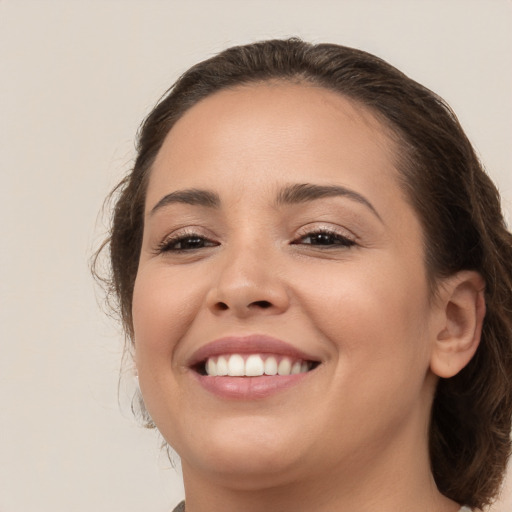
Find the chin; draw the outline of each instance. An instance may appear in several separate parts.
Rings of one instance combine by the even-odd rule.
[[[183,446],[178,452],[182,459],[182,463],[185,469],[188,460],[193,467],[201,467],[203,471],[210,474],[210,478],[220,481],[228,482],[241,490],[253,490],[263,487],[269,487],[285,484],[296,473],[298,468],[304,467],[300,460],[304,458],[303,450],[297,448],[304,443],[293,442],[293,438],[288,431],[275,428],[269,431],[268,426],[250,419],[250,425],[241,419],[227,424],[223,422],[214,429],[210,423],[210,431],[202,433],[200,437],[201,441],[191,446]]]

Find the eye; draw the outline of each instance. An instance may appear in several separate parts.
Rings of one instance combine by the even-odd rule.
[[[350,247],[356,245],[355,241],[334,231],[324,229],[312,231],[299,238],[292,243],[296,245],[301,244],[322,247]]]
[[[159,246],[158,251],[159,253],[170,252],[188,252],[210,247],[218,246],[218,243],[198,234],[191,233],[189,234],[182,234],[166,238]]]

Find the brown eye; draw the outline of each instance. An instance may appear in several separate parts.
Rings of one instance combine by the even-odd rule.
[[[346,237],[334,232],[326,231],[319,231],[310,233],[300,238],[296,243],[308,245],[330,247],[334,246],[343,247],[349,247],[355,245],[355,242]]]
[[[160,252],[185,251],[191,251],[218,245],[218,244],[204,237],[196,235],[185,235],[165,240],[160,248]]]

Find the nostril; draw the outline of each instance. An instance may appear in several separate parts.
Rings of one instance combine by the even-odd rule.
[[[249,306],[249,307],[254,306],[259,307],[263,309],[266,309],[272,306],[272,305],[269,301],[263,300],[259,301],[252,302]]]
[[[246,306],[242,308],[246,310],[257,309],[268,309],[272,308],[273,304],[266,300],[262,300],[258,301],[253,301]],[[213,308],[218,312],[225,311],[232,309],[232,306],[225,302],[219,301],[214,304]],[[237,304],[233,305],[233,309],[237,309]]]

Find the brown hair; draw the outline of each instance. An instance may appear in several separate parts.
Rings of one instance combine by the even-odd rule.
[[[277,79],[317,85],[339,93],[370,109],[391,131],[401,150],[396,163],[407,196],[421,220],[424,232],[426,265],[434,294],[437,280],[465,269],[479,271],[486,283],[485,295],[487,310],[480,346],[471,362],[455,378],[440,379],[433,405],[430,433],[430,452],[433,475],[440,491],[455,501],[474,507],[481,507],[491,502],[499,490],[509,454],[512,411],[512,236],[505,226],[497,190],[485,172],[454,114],[442,99],[379,58],[365,52],[333,44],[312,45],[297,39],[267,41],[228,49],[188,70],[168,91],[142,124],[138,137],[137,156],[133,169],[115,190],[115,205],[110,236],[103,246],[110,250],[111,273],[107,279],[130,344],[133,340],[132,297],[142,240],[145,191],[152,164],[167,134],[177,120],[194,104],[219,90],[245,84]]]

